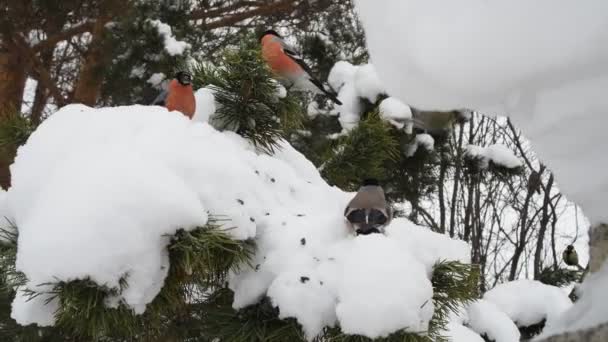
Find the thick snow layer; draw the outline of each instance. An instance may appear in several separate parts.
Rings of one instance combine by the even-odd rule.
[[[351,237],[336,212],[326,216],[316,216],[317,224],[303,227],[299,224],[306,224],[305,216],[291,220],[278,230],[262,230],[258,238],[260,249],[257,256],[257,270],[249,270],[233,275],[230,284],[235,293],[234,307],[239,308],[255,303],[266,293],[279,308],[283,317],[295,317],[302,324],[309,337],[315,336],[323,326],[339,323],[345,332],[373,337],[384,336],[397,329],[407,327],[412,331],[424,331],[433,312],[432,291],[429,281],[433,264],[440,260],[457,260],[470,263],[468,244],[415,225],[406,219],[395,219],[387,229],[386,235]],[[328,229],[332,224],[340,229]],[[399,260],[399,262],[387,262],[387,260]]]
[[[163,37],[164,41],[164,47],[168,54],[172,56],[178,55],[182,55],[186,49],[192,48],[189,43],[182,41],[178,41],[173,35],[171,27],[167,24],[164,23],[159,20],[149,20],[149,23],[157,29],[159,34]]]
[[[447,326],[447,330],[443,335],[448,338],[448,341],[455,342],[484,342],[484,339],[480,335],[476,333],[472,330],[458,323],[450,322]]]
[[[556,319],[549,322],[541,337],[546,337],[566,331],[576,330],[589,328],[605,322],[608,317],[608,295],[607,291],[608,287],[608,262],[605,262],[600,271],[596,273],[588,275],[586,279],[576,292],[580,295],[579,301],[567,311]]]
[[[167,238],[179,228],[190,229],[206,223],[208,212],[229,220],[224,227],[236,239],[256,238],[258,246],[253,262],[255,267],[230,276],[229,286],[235,291],[234,307],[239,308],[252,304],[267,295],[279,309],[281,317],[295,317],[311,340],[325,326],[339,324],[345,332],[374,337],[383,336],[402,328],[418,332],[426,330],[433,313],[431,274],[433,264],[444,259],[469,262],[468,244],[415,225],[405,219],[394,219],[384,235],[354,237],[344,222],[343,209],[353,195],[327,185],[313,165],[284,141],[274,156],[258,153],[250,143],[232,132],[219,132],[204,122],[196,122],[157,106],[135,106],[95,109],[80,105],[71,105],[63,108],[44,122],[21,148],[12,167],[13,186],[7,194],[8,215],[14,218],[19,229],[17,268],[28,276],[28,289],[43,290],[37,284],[62,280],[89,278],[99,284],[117,288],[120,277],[126,276],[129,286],[107,305],[114,305],[120,300],[140,314],[162,287],[168,269]],[[51,325],[55,302],[46,307],[39,301],[25,302],[21,295],[13,302],[13,316],[20,324]],[[211,97],[203,90],[197,93],[198,108],[205,106],[209,116],[213,111]],[[207,113],[196,113],[204,121]]]
[[[468,145],[466,148],[466,154],[473,158],[479,159],[483,168],[487,168],[491,160],[494,164],[508,168],[516,168],[522,166],[522,162],[514,154],[509,148],[501,144],[494,144],[486,147],[482,147],[475,145]]]
[[[545,318],[549,324],[561,314],[572,306],[572,303],[568,297],[567,293],[558,287],[547,285],[537,281],[525,279],[521,279],[501,284],[485,293],[483,298],[487,301],[493,303],[510,317],[515,322],[517,326],[524,327],[539,323]]]
[[[473,303],[467,308],[468,320],[468,326],[474,331],[481,335],[485,335],[491,340],[497,342],[518,342],[520,339],[520,333],[517,327],[507,315],[494,304],[482,299]]]

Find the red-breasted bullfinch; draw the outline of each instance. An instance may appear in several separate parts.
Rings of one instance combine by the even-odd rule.
[[[192,76],[187,72],[181,71],[176,74],[175,79],[171,80],[168,85],[166,90],[163,91],[152,103],[152,105],[156,105],[165,106],[170,111],[179,111],[191,119],[194,115],[196,106],[194,94],[191,82],[192,82]]]
[[[260,41],[262,48],[262,56],[270,68],[273,73],[282,84],[287,87],[294,87],[298,89],[309,90],[315,93],[320,93],[324,94],[335,103],[339,105],[343,104],[337,98],[335,93],[326,89],[320,81],[312,75],[312,71],[299,55],[295,49],[284,42],[280,35],[275,30],[269,30],[260,35]]]

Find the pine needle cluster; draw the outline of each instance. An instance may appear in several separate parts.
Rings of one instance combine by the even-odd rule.
[[[399,147],[398,143],[391,133],[392,127],[380,118],[379,112],[373,111],[346,135],[341,137],[336,141],[325,162],[321,167],[323,177],[333,184],[347,191],[354,191],[359,187],[361,179],[372,177],[380,180],[384,180],[388,171],[386,167],[389,161],[395,161],[399,159]]]
[[[232,130],[246,138],[263,151],[270,154],[279,146],[279,140],[286,139],[288,133],[301,125],[302,110],[297,99],[289,94],[282,96],[279,92],[280,87],[262,58],[260,49],[256,39],[250,37],[242,42],[237,48],[226,49],[222,55],[221,64],[217,66],[212,66],[205,64],[199,64],[193,68],[193,83],[196,88],[207,87],[213,91],[217,105],[215,115],[209,122],[220,130]]]

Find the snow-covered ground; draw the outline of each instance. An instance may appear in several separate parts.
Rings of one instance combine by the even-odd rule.
[[[363,24],[372,62],[389,95],[400,99],[417,108],[446,110],[468,108],[485,112],[509,115],[531,141],[539,157],[555,174],[564,193],[582,207],[592,223],[607,222],[608,181],[605,127],[608,123],[608,98],[604,93],[608,86],[608,3],[600,0],[581,2],[545,0],[531,2],[522,0],[489,2],[477,0],[466,0],[446,2],[433,0],[388,0],[380,3],[370,0],[356,0],[357,9]],[[608,266],[604,266],[596,275],[588,278],[581,288],[582,298],[550,331],[557,332],[566,329],[574,329],[608,320],[605,309],[606,296],[602,288],[608,278]]]

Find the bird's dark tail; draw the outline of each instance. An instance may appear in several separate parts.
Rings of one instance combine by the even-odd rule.
[[[320,81],[317,80],[312,78],[309,78],[310,82],[312,83],[320,90],[331,100],[336,104],[338,105],[342,105],[342,102],[337,98],[337,94],[335,92],[327,90]]]

